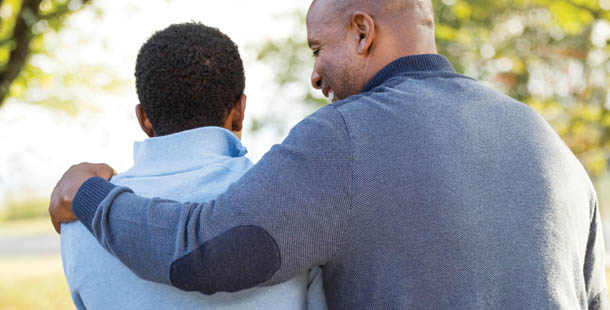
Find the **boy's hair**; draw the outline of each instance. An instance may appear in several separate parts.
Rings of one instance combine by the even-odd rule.
[[[232,108],[244,92],[245,84],[244,67],[236,44],[227,36],[215,28],[208,27],[200,23],[191,22],[172,25],[154,34],[141,48],[138,55],[135,69],[136,87],[141,106],[150,120],[156,136],[161,136],[205,126],[222,126]]]

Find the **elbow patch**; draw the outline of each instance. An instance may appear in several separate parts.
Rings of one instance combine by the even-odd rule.
[[[273,238],[263,228],[256,226],[239,226],[225,232],[206,242],[196,249],[173,262],[170,271],[170,278],[173,286],[185,291],[198,291],[204,294],[209,295],[219,292],[234,292],[256,286],[270,279],[279,268],[281,263],[279,247]]]

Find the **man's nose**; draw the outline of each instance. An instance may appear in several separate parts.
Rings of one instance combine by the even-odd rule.
[[[315,70],[312,72],[311,81],[313,88],[317,89],[321,89],[322,85],[322,79],[320,75],[318,74],[316,70]]]

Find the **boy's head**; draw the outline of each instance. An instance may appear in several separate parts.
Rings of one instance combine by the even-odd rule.
[[[151,137],[168,135],[182,131],[207,126],[220,126],[235,132],[241,131],[246,99],[243,94],[245,86],[244,68],[237,46],[230,38],[215,28],[208,27],[200,23],[173,24],[165,29],[155,33],[141,48],[137,60],[135,73],[136,79],[136,87],[140,103],[136,108],[136,113],[142,129]]]

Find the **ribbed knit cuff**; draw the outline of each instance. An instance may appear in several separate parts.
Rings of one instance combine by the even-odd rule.
[[[116,186],[99,177],[92,177],[85,182],[79,189],[73,201],[72,205],[73,211],[77,218],[86,226],[88,230],[92,231],[92,221],[95,215],[97,209],[100,204]]]

